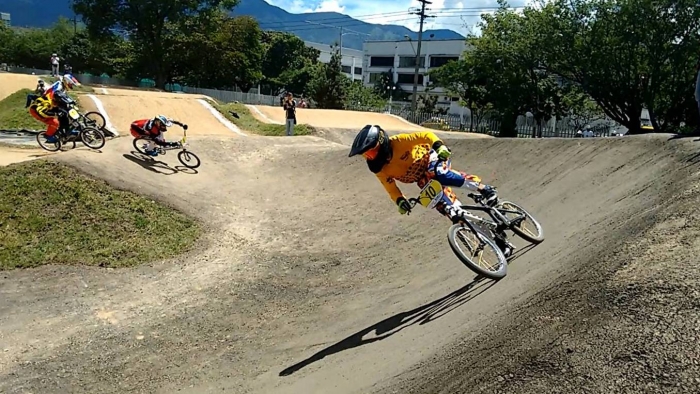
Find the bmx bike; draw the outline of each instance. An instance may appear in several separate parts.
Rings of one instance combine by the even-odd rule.
[[[542,226],[534,217],[519,205],[509,201],[502,201],[493,207],[485,205],[482,196],[471,193],[467,196],[475,201],[476,205],[463,205],[455,197],[451,197],[445,193],[448,188],[444,187],[438,180],[433,179],[422,188],[417,198],[408,198],[409,204],[413,207],[419,204],[429,209],[435,208],[453,221],[453,225],[448,229],[448,241],[453,252],[466,266],[479,275],[496,280],[501,279],[507,275],[507,259],[497,242],[499,238],[505,243],[505,230],[510,230],[521,238],[533,244],[538,244],[544,241]],[[484,257],[484,253],[490,250],[496,258],[496,262],[489,262]],[[474,215],[469,211],[479,211],[486,212],[490,218],[484,218]],[[534,232],[523,225],[526,221],[533,222]],[[466,240],[471,237],[475,239],[474,246]],[[508,215],[516,215],[509,219]]]
[[[192,169],[198,168],[201,164],[201,162],[197,155],[187,149],[188,144],[187,141],[187,129],[183,128],[183,138],[177,142],[175,146],[162,146],[156,145],[155,148],[158,153],[162,155],[165,155],[167,151],[179,149],[181,151],[176,155],[181,164],[186,167]],[[133,139],[133,146],[138,152],[145,155],[148,144],[147,142],[154,141],[150,136],[141,136]]]
[[[55,133],[58,138],[56,142],[50,142],[46,141],[46,132],[39,133],[36,137],[37,143],[44,149],[48,151],[53,152],[60,150],[62,146],[72,143],[72,148],[76,147],[76,141],[80,140],[84,145],[91,149],[96,150],[101,149],[105,144],[105,136],[98,128],[91,126],[92,121],[89,123],[85,121],[87,114],[81,115],[73,106],[66,110],[63,109],[59,110],[59,117],[67,117],[68,123],[67,127],[62,127]],[[77,130],[78,134],[69,134],[66,130]]]

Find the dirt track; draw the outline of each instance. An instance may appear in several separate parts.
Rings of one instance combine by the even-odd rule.
[[[6,73],[0,71],[0,100],[1,100],[21,89],[29,89],[33,90],[37,85],[38,76]],[[51,81],[46,80],[47,83]]]
[[[0,166],[5,166],[10,164],[15,163],[31,160],[48,155],[53,154],[42,149],[37,149],[17,148],[6,146],[0,145]]]
[[[353,129],[358,130],[367,124],[380,124],[385,130],[392,131],[408,132],[417,131],[434,131],[411,123],[399,117],[381,113],[316,109],[306,109],[298,108],[296,112],[298,123],[308,124],[316,127],[338,129]],[[258,115],[255,110],[251,110],[251,114],[261,121],[268,123],[280,123],[284,124],[285,116],[283,108],[263,105],[257,105],[255,106],[248,106],[257,108],[263,116]]]
[[[163,114],[189,125],[188,135],[196,136],[211,135],[218,135],[224,137],[239,136],[234,132],[226,127],[206,108],[197,100],[205,98],[200,95],[177,94],[173,93],[139,91],[123,89],[107,89],[95,88],[95,95],[102,103],[114,127],[123,135],[128,135],[129,126],[135,119],[151,118],[158,114]],[[170,140],[182,138],[182,130],[177,126],[173,126],[167,133],[166,138]],[[86,109],[95,108],[88,97],[80,99]]]
[[[474,275],[458,263],[444,240],[448,223],[432,211],[401,217],[361,160],[347,159],[347,147],[314,137],[281,138],[201,136],[191,148],[204,160],[196,175],[178,170],[174,154],[154,161],[133,157],[128,139],[115,139],[104,152],[75,151],[51,157],[69,162],[117,185],[160,199],[204,221],[210,233],[190,255],[130,271],[53,267],[6,273],[0,277],[0,391],[8,393],[226,392],[235,393],[441,393],[470,392],[543,393],[694,392],[698,383],[698,311],[700,299],[696,210],[687,209],[698,197],[695,145],[689,140],[666,141],[668,137],[570,140],[513,140],[491,139],[448,140],[455,156],[455,166],[474,172],[498,186],[502,196],[523,204],[542,221],[548,239],[512,261],[507,278],[497,283],[470,283]],[[415,186],[403,186],[405,193],[415,193]]]

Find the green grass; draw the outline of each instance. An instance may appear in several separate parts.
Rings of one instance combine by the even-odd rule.
[[[249,109],[244,104],[232,103],[222,104],[218,102],[213,106],[229,120],[241,129],[255,134],[267,136],[286,136],[286,130],[285,125],[271,124],[260,122],[251,114]],[[304,124],[297,124],[294,128],[294,135],[311,135],[315,130],[311,126]],[[235,118],[229,114],[229,111],[234,111],[239,115],[240,119]]]
[[[33,118],[25,107],[27,95],[32,93],[33,91],[29,89],[23,89],[14,93],[2,100],[0,100],[0,128],[5,129],[45,129],[45,126],[40,122]]]
[[[46,126],[33,118],[25,107],[27,95],[34,92],[29,89],[23,89],[14,93],[0,101],[0,128],[5,129],[18,129],[41,130],[45,130]],[[75,92],[69,92],[70,97],[77,101],[81,96]],[[88,90],[80,90],[86,92],[91,91],[91,87],[81,87]]]
[[[64,164],[43,160],[37,160],[0,168],[0,270],[33,267],[46,264],[83,265],[107,267],[126,267],[171,257],[190,249],[200,234],[202,229],[197,222],[174,210],[130,192],[113,189],[106,182],[93,179]]]

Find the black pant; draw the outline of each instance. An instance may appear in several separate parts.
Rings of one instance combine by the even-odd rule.
[[[27,94],[27,99],[26,103],[25,108],[27,108],[30,106],[31,102],[38,98],[40,96],[33,94],[29,94],[28,96]]]

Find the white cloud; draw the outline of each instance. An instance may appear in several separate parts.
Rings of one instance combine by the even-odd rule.
[[[265,0],[269,3],[282,8],[291,13],[322,12],[339,12],[369,23],[402,25],[416,32],[419,28],[419,16],[408,13],[409,8],[420,8],[420,3],[416,0],[275,0]],[[424,29],[448,29],[456,31],[464,35],[476,31],[476,26],[479,22],[481,13],[493,12],[498,5],[496,0],[431,0],[432,4],[428,5],[428,16],[433,14],[434,18],[428,18],[425,23]],[[526,4],[532,4],[536,0],[510,0],[509,5],[513,7],[521,7]]]

